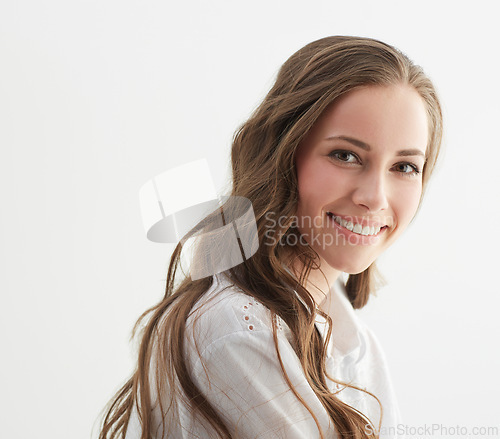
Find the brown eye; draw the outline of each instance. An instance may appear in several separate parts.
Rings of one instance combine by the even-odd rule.
[[[339,150],[335,150],[337,151],[333,151],[328,155],[331,157],[335,159],[336,160],[347,163],[354,163],[358,162],[357,156],[351,152],[349,151]]]
[[[416,165],[409,163],[400,163],[395,165],[394,169],[398,172],[405,175],[406,176],[415,176],[420,174],[421,172]]]

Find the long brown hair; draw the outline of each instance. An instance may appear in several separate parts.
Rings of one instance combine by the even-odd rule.
[[[314,41],[293,54],[279,70],[275,83],[255,112],[235,133],[232,146],[232,196],[244,197],[252,202],[258,232],[259,248],[251,258],[226,272],[232,283],[257,299],[274,314],[282,318],[294,334],[296,351],[308,382],[329,414],[341,438],[360,438],[377,437],[377,433],[366,433],[367,419],[358,411],[339,400],[327,387],[325,363],[325,344],[314,327],[314,299],[302,285],[311,270],[318,267],[318,255],[307,245],[296,239],[293,248],[286,245],[290,236],[300,234],[291,222],[297,206],[297,181],[294,161],[297,147],[327,106],[346,93],[361,86],[407,84],[415,88],[426,104],[429,126],[429,140],[423,174],[423,193],[438,157],[442,135],[442,113],[436,91],[427,76],[400,51],[380,41],[361,37],[335,36]],[[167,274],[165,295],[161,301],[140,316],[132,332],[133,338],[140,327],[140,348],[136,370],[106,407],[99,439],[124,439],[128,422],[135,404],[142,427],[142,439],[154,438],[152,411],[154,403],[151,392],[153,380],[156,395],[168,395],[167,406],[160,405],[162,413],[167,412],[182,397],[194,415],[202,417],[220,438],[231,438],[230,431],[214,408],[192,381],[183,353],[186,321],[195,304],[212,285],[214,276],[194,280],[188,275],[179,281],[176,277],[182,250],[180,242],[173,252]],[[363,308],[374,288],[374,263],[363,272],[349,276],[346,287],[353,308]],[[287,269],[297,257],[304,268],[297,280]],[[190,234],[213,228],[215,213],[196,227]],[[286,380],[286,374],[277,346],[277,334],[275,326],[273,330],[277,356]],[[271,229],[278,239],[264,243],[264,234]],[[313,416],[323,437],[315,416],[288,381],[291,389]],[[290,221],[271,222],[268,212]],[[229,201],[223,210],[230,211],[234,208]]]

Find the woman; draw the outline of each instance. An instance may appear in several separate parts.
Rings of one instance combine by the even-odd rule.
[[[199,279],[187,277],[174,286],[174,280],[181,253],[181,243],[176,247],[169,266],[165,298],[140,317],[133,331],[146,316],[150,316],[143,328],[137,370],[110,403],[99,438],[268,438],[357,438],[396,437],[399,415],[383,355],[373,334],[357,318],[352,309],[364,307],[375,286],[375,259],[398,238],[415,215],[438,156],[442,132],[441,108],[433,86],[423,72],[398,50],[382,42],[365,38],[340,36],[324,38],[309,44],[291,56],[279,70],[276,82],[254,114],[236,133],[232,148],[233,190],[222,211],[236,213],[235,199],[249,199],[255,213],[259,247],[253,256],[231,269]],[[191,235],[216,229],[217,211],[194,229]],[[349,275],[345,286],[339,278],[342,272]]]

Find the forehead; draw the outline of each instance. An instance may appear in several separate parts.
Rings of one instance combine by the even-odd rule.
[[[393,148],[417,148],[425,152],[428,138],[428,121],[426,107],[422,98],[414,88],[404,85],[392,85],[390,86],[370,86],[356,89],[344,95],[328,106],[311,130],[310,135],[317,140],[333,136],[350,136],[356,138],[376,147]]]

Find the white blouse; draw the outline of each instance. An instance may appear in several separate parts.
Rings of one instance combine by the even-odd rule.
[[[256,300],[228,282],[224,275],[216,275],[212,286],[195,307],[187,322],[185,352],[189,370],[194,382],[209,402],[215,407],[234,437],[243,439],[260,438],[312,439],[321,437],[312,416],[291,391],[282,374],[273,339],[270,311]],[[384,355],[376,338],[355,313],[347,297],[344,285],[339,279],[321,307],[332,319],[332,335],[328,344],[326,364],[328,373],[334,378],[367,390],[377,396],[383,407],[381,439],[403,438],[396,433],[401,422]],[[291,382],[317,418],[325,438],[337,438],[334,427],[325,409],[309,385],[293,347],[292,333],[284,321],[278,318],[278,339],[281,358]],[[153,410],[158,433],[155,438],[163,437],[184,439],[217,437],[213,431],[202,418],[193,416],[182,401],[178,401],[163,422],[158,403]],[[340,386],[327,379],[330,390],[336,391],[339,399],[363,413],[378,428],[380,417],[379,403],[365,392]],[[127,430],[126,439],[140,439],[141,428],[135,406]],[[322,337],[326,337],[328,324],[324,318],[318,315],[315,323]]]

